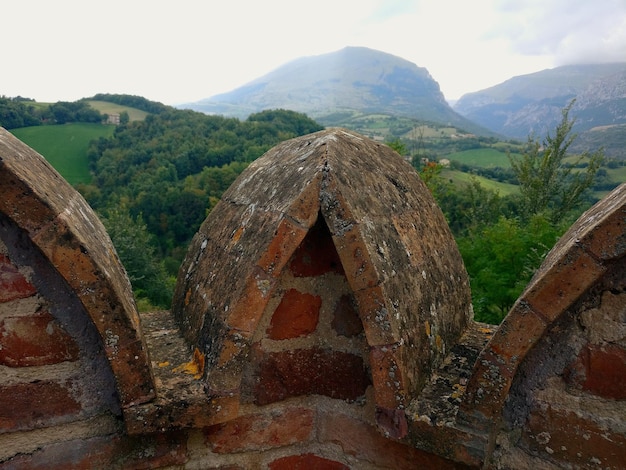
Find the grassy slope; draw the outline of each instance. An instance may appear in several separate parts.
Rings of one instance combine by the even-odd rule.
[[[502,196],[513,194],[518,192],[518,186],[511,184],[503,183],[476,175],[474,175],[456,170],[444,169],[441,174],[443,178],[448,179],[458,187],[462,187],[463,185],[469,183],[473,177],[474,178],[479,181],[480,184],[487,189],[497,191]]]
[[[102,101],[90,100],[86,102],[88,102],[90,106],[101,112],[103,114],[111,114],[115,113],[119,114],[125,111],[127,112],[131,121],[144,120],[148,113],[145,112],[138,109],[125,106],[113,103]]]
[[[452,161],[457,161],[464,164],[476,167],[485,168],[493,168],[497,167],[504,168],[510,168],[510,163],[507,155],[504,153],[495,149],[489,148],[483,148],[479,149],[475,149],[458,152],[452,154],[446,155],[446,158]]]
[[[113,134],[115,127],[108,125],[79,123],[71,124],[28,127],[10,130],[16,137],[44,156],[49,163],[72,185],[80,183],[89,183],[91,179],[87,157],[87,150],[90,141],[101,137],[107,137]]]

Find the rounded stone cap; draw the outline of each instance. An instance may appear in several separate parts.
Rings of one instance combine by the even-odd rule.
[[[378,404],[387,408],[402,407],[407,395],[415,395],[465,329],[471,317],[471,302],[468,277],[456,245],[441,211],[413,167],[390,148],[351,131],[333,128],[281,143],[249,166],[232,185],[205,221],[192,242],[180,271],[172,309],[188,342],[206,355],[205,376],[212,394],[237,393],[237,383],[225,377],[239,374],[248,355],[243,352],[248,346],[282,271],[310,229],[320,220],[327,226],[357,304],[369,348],[374,384],[391,388],[377,394]],[[390,381],[384,374],[393,374],[398,379]]]

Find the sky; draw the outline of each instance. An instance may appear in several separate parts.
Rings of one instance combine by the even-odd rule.
[[[102,93],[126,93],[171,105],[191,102],[233,90],[297,58],[334,52],[348,46],[363,46],[389,53],[426,68],[437,82],[448,101],[502,82],[509,78],[567,64],[613,62],[626,62],[626,0],[312,0],[307,2],[295,0],[13,0],[2,2],[0,28],[0,96],[22,96],[45,102],[72,101]]]

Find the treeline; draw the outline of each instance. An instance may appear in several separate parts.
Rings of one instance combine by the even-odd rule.
[[[20,97],[10,98],[2,96],[0,99],[0,126],[6,129],[10,129],[51,124],[63,124],[73,122],[98,123],[103,121],[107,118],[97,110],[93,108],[84,100],[69,102],[60,101],[49,105],[36,103],[34,100]]]
[[[266,111],[251,115],[246,121],[218,116],[210,116],[190,110],[180,110],[168,107],[157,114],[149,114],[145,120],[126,123],[117,127],[112,138],[102,138],[92,143],[88,153],[93,179],[91,184],[78,186],[79,190],[102,217],[133,282],[134,289],[156,305],[168,307],[172,288],[163,282],[162,276],[175,277],[189,242],[203,221],[225,191],[249,163],[283,140],[321,130],[321,126],[303,114],[282,110]],[[147,262],[145,256],[152,249],[154,263]],[[103,99],[103,94],[94,98]]]
[[[96,101],[104,101],[112,103],[134,108],[152,114],[159,114],[172,108],[168,106],[158,102],[151,101],[143,97],[134,95],[101,93],[95,95],[89,99]]]

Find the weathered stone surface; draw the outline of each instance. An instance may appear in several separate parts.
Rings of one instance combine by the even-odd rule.
[[[339,335],[347,337],[353,337],[359,335],[363,330],[363,324],[359,316],[353,295],[342,295],[334,308],[333,317],[331,324],[334,331]]]
[[[10,260],[6,255],[0,253],[0,302],[8,302],[17,299],[29,297],[36,293],[36,289],[24,276]]]
[[[214,364],[221,355],[222,342],[214,338],[223,338],[228,329],[239,330],[244,337],[251,338],[276,285],[274,281],[288,258],[292,260],[289,268],[295,276],[321,275],[322,271],[344,272],[355,298],[369,345],[379,346],[403,343],[409,345],[399,357],[397,366],[405,375],[402,394],[417,392],[424,384],[431,370],[437,366],[468,324],[471,310],[468,280],[460,256],[440,210],[412,167],[389,148],[352,132],[341,129],[331,129],[280,144],[252,164],[233,184],[198,232],[181,269],[173,309],[189,341],[207,354],[207,364]],[[331,242],[335,246],[311,246],[307,239]],[[331,238],[313,236],[316,230],[329,230]],[[431,338],[426,332],[425,323],[435,333]],[[290,220],[302,225],[300,232]]]
[[[153,433],[163,429],[196,428],[212,425],[233,419],[239,414],[239,396],[235,394],[230,396],[215,396],[206,393],[202,379],[204,372],[201,360],[194,359],[194,355],[190,353],[172,315],[167,311],[141,313],[142,329],[152,357],[152,368],[154,372],[157,398],[150,402],[123,409],[126,431],[132,435]]]
[[[209,427],[205,429],[206,440],[213,451],[220,454],[263,450],[300,443],[308,440],[314,435],[314,419],[313,412],[309,409],[293,407],[288,407],[270,414],[260,413],[241,416],[225,423]]]
[[[40,312],[30,316],[17,316],[0,319],[0,363],[12,367],[39,366],[53,364],[65,361],[76,361],[79,356],[79,348],[77,344],[61,326],[55,320],[49,312]]]
[[[81,405],[73,396],[71,389],[74,384],[70,383],[60,383],[52,381],[39,381],[32,383],[21,383],[10,385],[0,385],[0,396],[5,398],[0,401],[0,432],[48,426],[60,422],[76,420],[81,409]]]
[[[370,380],[362,358],[348,353],[315,348],[266,354],[260,361],[256,391],[256,403],[262,405],[272,403],[296,396],[320,394],[338,399],[353,401],[364,395]]]
[[[271,470],[348,470],[351,468],[344,464],[317,456],[309,453],[309,454],[294,455],[280,458],[270,463],[268,468]]]
[[[129,281],[103,225],[80,194],[69,185],[41,156],[3,129],[0,129],[0,180],[2,184],[2,196],[0,200],[0,212],[20,229],[25,231],[33,242],[72,289],[81,302],[97,329],[106,347],[105,351],[114,372],[122,405],[126,406],[153,399],[153,383],[146,349],[139,327],[139,320]]]
[[[267,333],[268,338],[275,340],[280,340],[294,338],[307,335],[315,331],[319,318],[319,312],[321,305],[322,299],[318,296],[306,293],[302,293],[297,290],[292,288],[285,292],[280,303],[274,312]]]

